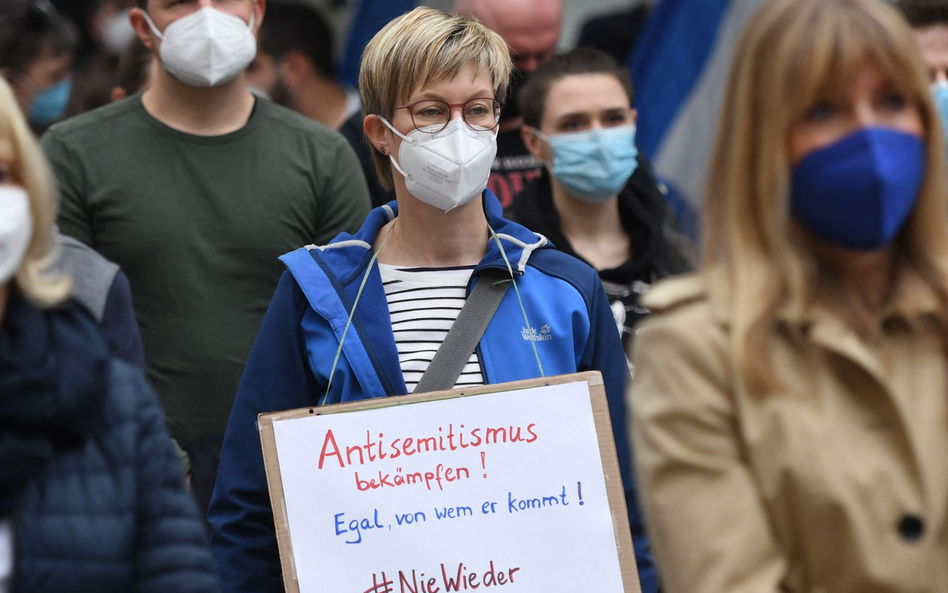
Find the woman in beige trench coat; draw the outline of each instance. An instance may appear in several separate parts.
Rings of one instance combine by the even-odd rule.
[[[670,593],[766,593],[780,591],[819,593],[944,592],[948,590],[948,225],[945,147],[929,97],[927,76],[910,31],[893,9],[878,0],[773,0],[753,17],[736,52],[713,160],[707,200],[705,260],[700,273],[658,285],[644,302],[654,312],[638,339],[631,395],[636,461],[645,513],[665,588]]]

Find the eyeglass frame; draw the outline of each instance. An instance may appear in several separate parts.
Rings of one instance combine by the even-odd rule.
[[[419,131],[430,134],[436,134],[444,130],[451,122],[453,118],[449,117],[455,108],[461,108],[461,118],[465,125],[474,131],[491,131],[498,128],[500,120],[500,112],[503,108],[505,104],[492,97],[475,97],[463,103],[456,104],[452,104],[436,99],[423,99],[407,105],[393,108],[395,110],[404,109],[408,109],[409,114],[414,128]],[[434,131],[429,131],[421,128],[415,123],[413,110],[415,106],[424,102],[438,102],[449,107],[449,115],[448,119],[442,127]],[[489,100],[498,105],[498,114],[494,125],[489,128],[474,128],[467,120],[465,116],[463,107],[469,103],[480,100]]]

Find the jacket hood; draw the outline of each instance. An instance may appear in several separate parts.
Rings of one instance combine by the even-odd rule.
[[[319,252],[318,256],[335,274],[343,284],[348,284],[353,273],[363,272],[373,253],[373,245],[380,229],[398,216],[398,206],[396,200],[371,211],[362,227],[356,234],[342,233],[326,246],[307,245],[306,250]],[[484,210],[489,224],[494,230],[503,245],[504,251],[515,273],[522,275],[531,255],[538,249],[553,247],[547,238],[503,217],[503,212],[500,202],[490,190],[485,190],[482,195]],[[488,239],[488,251],[475,270],[475,276],[482,268],[493,267],[507,269],[503,257],[495,241]]]

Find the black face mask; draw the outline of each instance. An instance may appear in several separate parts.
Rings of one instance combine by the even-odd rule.
[[[529,77],[530,73],[515,68],[512,70],[508,85],[506,99],[501,115],[502,119],[510,119],[519,117],[522,113],[518,101],[518,95],[520,91]]]

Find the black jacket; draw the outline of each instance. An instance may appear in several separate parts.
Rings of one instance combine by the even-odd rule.
[[[12,520],[14,541],[12,593],[105,592],[203,593],[217,590],[216,575],[202,523],[182,483],[181,473],[157,400],[139,370],[110,357],[90,315],[76,305],[42,311],[14,292],[0,327],[0,516]]]
[[[638,305],[639,296],[654,283],[665,277],[691,271],[697,258],[696,252],[689,239],[678,231],[674,219],[652,174],[648,162],[639,157],[639,167],[619,195],[619,211],[623,228],[631,239],[632,257],[615,269],[599,270],[599,275],[610,301],[627,352],[630,352],[632,337],[638,322],[649,312]],[[528,184],[507,215],[528,228],[545,236],[560,250],[584,261],[583,257],[576,253],[563,233],[559,215],[554,205],[550,177],[545,168],[539,177]]]

